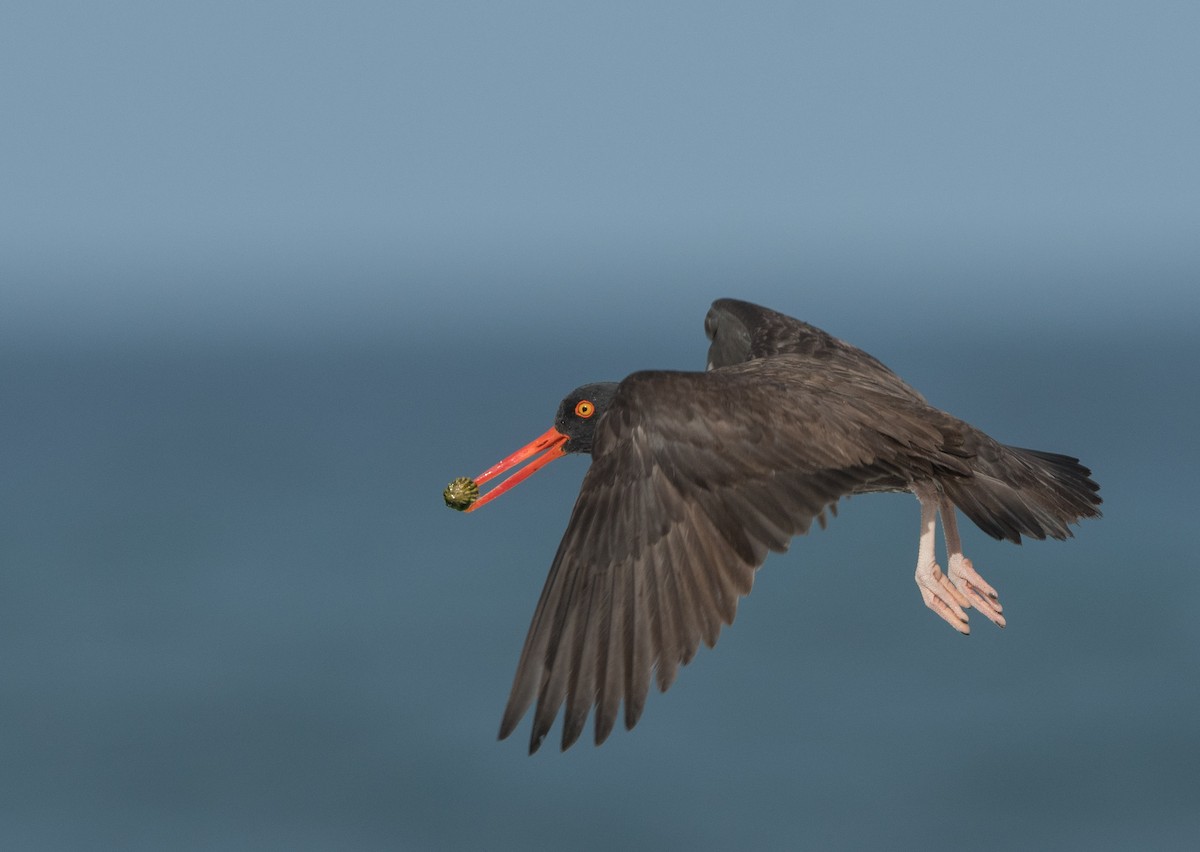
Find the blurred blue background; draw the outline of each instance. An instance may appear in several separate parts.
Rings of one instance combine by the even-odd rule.
[[[1200,843],[1200,586],[1195,549],[1200,293],[1200,8],[1193,3],[222,3],[8,3],[0,16],[0,847],[18,849],[924,848],[1193,849]],[[715,651],[703,650],[667,695],[653,694],[639,727],[606,743],[525,757],[526,727],[504,744],[494,738],[522,639],[587,461],[561,461],[477,516],[447,512],[439,494],[449,477],[476,473],[545,429],[567,389],[650,367],[702,369],[704,311],[717,296],[748,298],[815,323],[877,355],[937,403],[1008,442],[1080,455],[1102,482],[1106,516],[1066,543],[999,544],[967,529],[968,554],[1001,594],[1010,625],[960,638],[924,608],[913,582],[918,507],[907,495],[853,499],[831,527],[770,558]]]

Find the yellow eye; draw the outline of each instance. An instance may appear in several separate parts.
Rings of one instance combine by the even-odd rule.
[[[592,402],[585,400],[580,400],[575,407],[575,413],[577,416],[585,419],[590,417],[594,414],[595,408]]]

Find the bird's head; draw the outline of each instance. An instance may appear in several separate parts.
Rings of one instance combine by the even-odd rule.
[[[446,505],[460,511],[473,511],[516,485],[545,465],[567,453],[589,453],[593,450],[596,427],[612,401],[617,389],[617,383],[605,382],[580,386],[567,395],[561,402],[552,428],[473,479],[463,477],[453,481],[443,493]],[[478,486],[527,461],[527,465],[505,479],[482,496]]]
[[[560,404],[554,423],[554,430],[568,438],[562,448],[564,453],[592,452],[596,425],[607,410],[617,389],[617,382],[589,383],[579,387],[565,397]]]

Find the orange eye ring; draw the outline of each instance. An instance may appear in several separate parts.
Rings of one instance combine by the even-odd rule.
[[[576,405],[574,409],[576,416],[586,419],[591,417],[595,411],[595,406],[590,400],[580,400]]]

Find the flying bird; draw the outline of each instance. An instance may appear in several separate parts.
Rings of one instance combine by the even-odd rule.
[[[639,371],[621,381],[582,385],[562,399],[552,429],[477,477],[454,480],[443,496],[451,507],[472,512],[567,452],[593,456],[526,636],[499,735],[506,739],[536,702],[529,751],[537,751],[565,702],[562,749],[577,741],[593,708],[595,744],[609,737],[623,703],[625,728],[632,729],[642,714],[652,677],[664,692],[703,642],[712,648],[770,550],[781,552],[816,520],[822,527],[842,497],[875,491],[910,491],[920,502],[920,532],[915,578],[924,603],[958,632],[969,634],[967,608],[1003,627],[1006,621],[996,591],[977,573],[961,547],[955,508],[996,540],[1069,538],[1069,524],[1100,515],[1098,485],[1075,457],[1008,446],[936,407],[873,356],[804,322],[752,303],[720,298],[704,319],[709,346],[706,372]],[[940,515],[947,556],[945,573],[935,561],[936,525]],[[480,496],[478,486],[528,461],[526,465]]]

